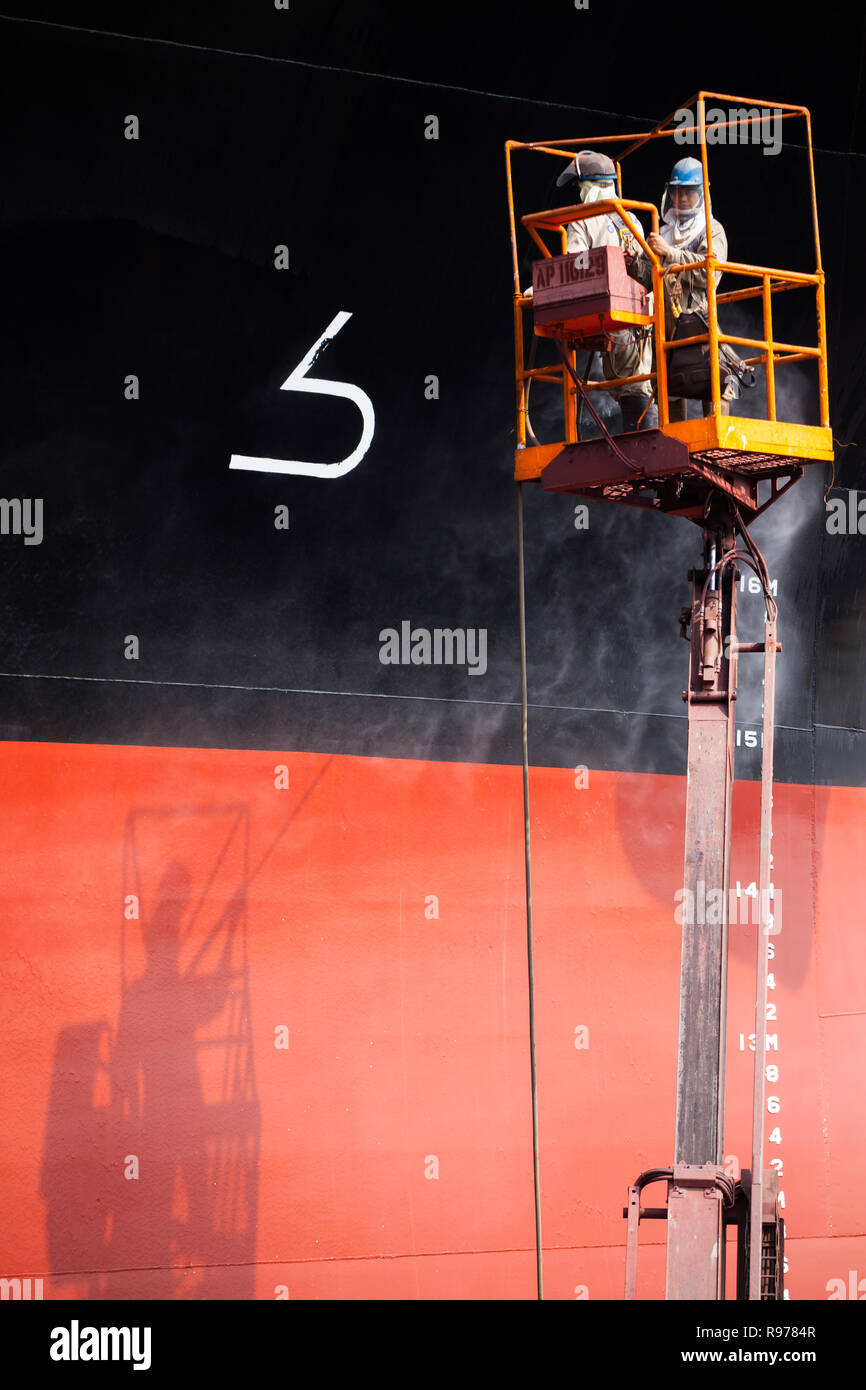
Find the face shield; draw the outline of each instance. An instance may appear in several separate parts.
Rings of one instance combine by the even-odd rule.
[[[661,209],[662,220],[675,224],[679,231],[686,231],[704,211],[704,186],[670,182],[666,184]]]

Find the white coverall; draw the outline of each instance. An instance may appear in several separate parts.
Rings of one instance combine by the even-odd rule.
[[[611,335],[612,347],[602,358],[602,367],[605,378],[612,379],[652,372],[652,330],[638,331],[626,329]],[[569,254],[605,246],[640,249],[628,231],[610,213],[568,224],[566,249]],[[617,195],[614,182],[586,181],[580,184],[580,200],[583,205]],[[646,381],[619,388],[611,393],[617,398],[628,395],[649,398],[653,389],[653,382]],[[652,296],[650,292],[648,312],[652,314]]]

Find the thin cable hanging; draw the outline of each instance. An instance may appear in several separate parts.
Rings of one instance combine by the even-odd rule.
[[[528,739],[528,714],[524,560],[522,484],[518,483],[516,488],[518,540],[518,581],[521,693],[522,758],[523,782],[525,874],[530,1057],[533,1167],[535,1218],[537,1299],[543,1301],[543,1275],[537,1079],[531,877]]]

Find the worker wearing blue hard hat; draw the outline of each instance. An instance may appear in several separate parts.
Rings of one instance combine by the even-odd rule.
[[[648,235],[647,242],[664,267],[699,262],[708,255],[707,216],[711,221],[714,257],[723,261],[727,259],[728,248],[725,230],[705,204],[702,162],[687,156],[674,165],[663,196],[659,232]],[[668,341],[675,336],[676,322],[682,313],[696,313],[706,316],[708,309],[706,270],[702,268],[664,276],[665,331]],[[729,413],[729,401],[738,395],[736,376],[730,375],[721,389],[721,413]],[[633,273],[645,284],[651,284],[650,262],[642,251],[636,256]],[[673,421],[686,419],[686,400],[670,397],[670,417]],[[716,285],[721,277],[721,271],[716,271]],[[709,403],[704,401],[704,411],[708,413]]]

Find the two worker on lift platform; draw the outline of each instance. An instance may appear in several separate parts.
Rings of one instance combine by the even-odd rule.
[[[648,235],[648,244],[664,266],[702,261],[708,253],[707,222],[701,163],[687,157],[675,163],[662,202],[660,232]],[[568,224],[566,249],[569,254],[604,246],[622,246],[628,273],[651,290],[652,273],[650,260],[618,215],[613,213]],[[652,329],[634,328],[613,333],[602,359],[602,372],[607,380],[649,374],[653,369]],[[664,276],[665,333],[668,342],[676,336],[677,321],[683,313],[707,316],[708,306],[705,268],[669,274]],[[579,152],[556,181],[559,187],[578,180],[580,205],[616,197],[616,170],[613,161],[604,154],[589,150]],[[621,411],[623,432],[658,427],[658,414],[651,381],[639,382],[614,390]],[[721,374],[721,412],[729,413],[729,402],[739,394],[736,370],[723,370]],[[725,230],[710,211],[714,255],[723,262],[728,256]],[[669,391],[669,412],[671,421],[687,419],[687,400]],[[703,414],[711,412],[711,402],[703,400]],[[650,292],[648,309],[652,313],[652,296]]]

